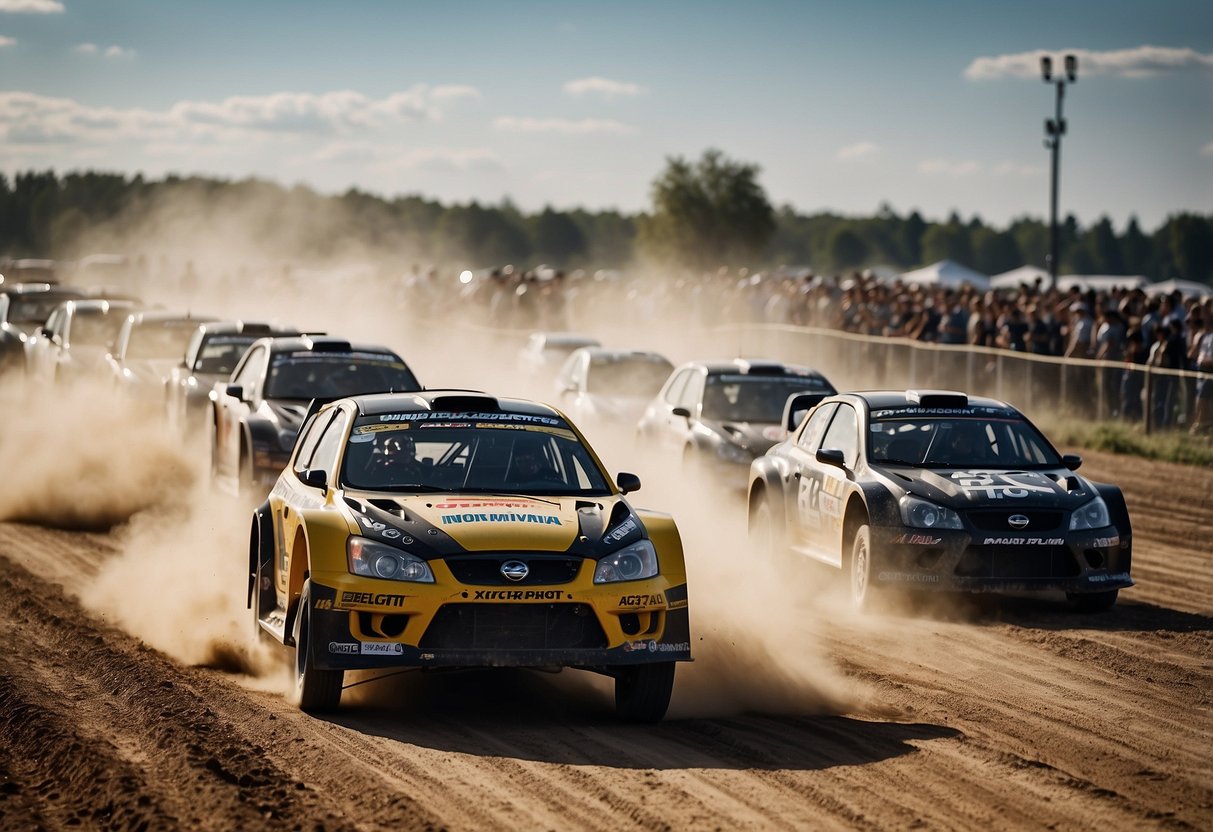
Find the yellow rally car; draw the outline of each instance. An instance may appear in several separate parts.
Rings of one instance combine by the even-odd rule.
[[[248,600],[261,629],[295,650],[296,689],[305,711],[331,710],[340,703],[344,670],[495,667],[580,668],[613,676],[618,715],[637,722],[662,719],[672,692],[675,662],[691,660],[685,565],[679,532],[669,515],[635,510],[622,495],[641,487],[636,475],[621,473],[614,485],[578,430],[561,413],[545,405],[459,390],[353,396],[315,408],[301,430],[290,461],[251,523]]]

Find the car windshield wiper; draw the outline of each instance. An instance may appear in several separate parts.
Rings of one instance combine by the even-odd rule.
[[[382,485],[362,485],[352,484],[348,486],[358,490],[388,492],[425,493],[447,493],[452,491],[447,487],[416,483],[406,483],[402,484]]]
[[[522,498],[535,500],[556,506],[561,506],[558,502],[541,497],[531,493],[519,492],[493,492],[468,490],[461,493],[474,493],[480,496],[507,498]]]

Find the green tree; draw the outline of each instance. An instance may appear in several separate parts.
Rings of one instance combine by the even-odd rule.
[[[1149,276],[1153,273],[1155,256],[1153,245],[1150,240],[1141,230],[1136,217],[1131,216],[1124,235],[1120,240],[1121,254],[1121,260],[1126,274],[1140,274]]]
[[[587,249],[586,239],[579,225],[567,214],[555,211],[548,206],[533,220],[533,232],[534,248],[538,256],[551,262],[558,267],[566,267],[572,260],[584,257]]]
[[[947,259],[970,267],[975,263],[968,229],[958,221],[953,214],[953,220],[946,224],[930,226],[924,233],[922,239],[922,259],[924,263],[932,263]]]
[[[1166,226],[1168,230],[1167,239],[1174,268],[1180,278],[1209,283],[1213,277],[1213,220],[1189,213],[1184,213],[1170,219]]]
[[[640,240],[646,251],[662,259],[701,269],[732,262],[750,263],[756,260],[772,237],[776,227],[774,210],[758,180],[758,166],[728,160],[719,150],[707,150],[696,164],[680,158],[668,158],[666,168],[652,184],[652,213],[643,219],[640,226]]]
[[[856,231],[850,227],[843,225],[835,228],[829,239],[829,255],[831,267],[836,270],[856,268],[864,265],[869,251],[868,245]]]

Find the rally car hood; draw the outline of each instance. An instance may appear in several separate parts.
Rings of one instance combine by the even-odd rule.
[[[276,399],[265,402],[276,419],[281,429],[286,430],[298,430],[307,412],[310,402],[288,399]]]
[[[460,551],[496,551],[564,552],[589,547],[583,554],[591,557],[601,541],[616,545],[643,534],[643,528],[620,496],[578,497],[534,497],[510,495],[407,494],[351,491],[344,496],[364,534],[395,544],[406,536],[436,550],[436,554],[449,553],[448,541]]]
[[[910,493],[956,509],[976,508],[988,506],[1005,508],[1018,507],[1073,509],[1092,499],[1096,492],[1084,479],[1065,468],[1044,470],[934,469],[890,469],[885,471]]]
[[[140,359],[126,362],[124,369],[130,372],[130,379],[143,384],[160,384],[170,376],[174,363],[172,359]]]
[[[780,440],[778,424],[773,422],[704,421],[706,425],[726,439],[748,450],[756,456],[760,456]]]

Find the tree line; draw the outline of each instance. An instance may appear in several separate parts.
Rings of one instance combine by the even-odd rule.
[[[916,210],[902,216],[885,204],[872,217],[848,217],[830,213],[802,214],[790,206],[773,207],[758,181],[759,168],[708,150],[697,161],[672,157],[651,185],[651,210],[635,214],[584,210],[524,212],[511,202],[446,204],[412,195],[387,198],[355,189],[330,197],[303,186],[286,187],[269,181],[170,176],[157,180],[104,172],[25,172],[0,177],[0,256],[74,259],[118,242],[133,247],[146,240],[247,240],[264,256],[324,260],[397,252],[404,259],[460,268],[547,263],[565,269],[625,268],[642,261],[698,270],[745,266],[754,270],[801,264],[829,274],[880,265],[903,271],[945,258],[991,275],[1027,264],[1043,267],[1050,240],[1047,222],[1024,216],[1001,229],[955,213],[942,222],[927,221]],[[1148,234],[1134,218],[1119,232],[1106,217],[1085,228],[1071,214],[1060,227],[1060,274],[1142,274],[1152,279],[1180,278],[1213,284],[1213,217],[1179,212]]]

